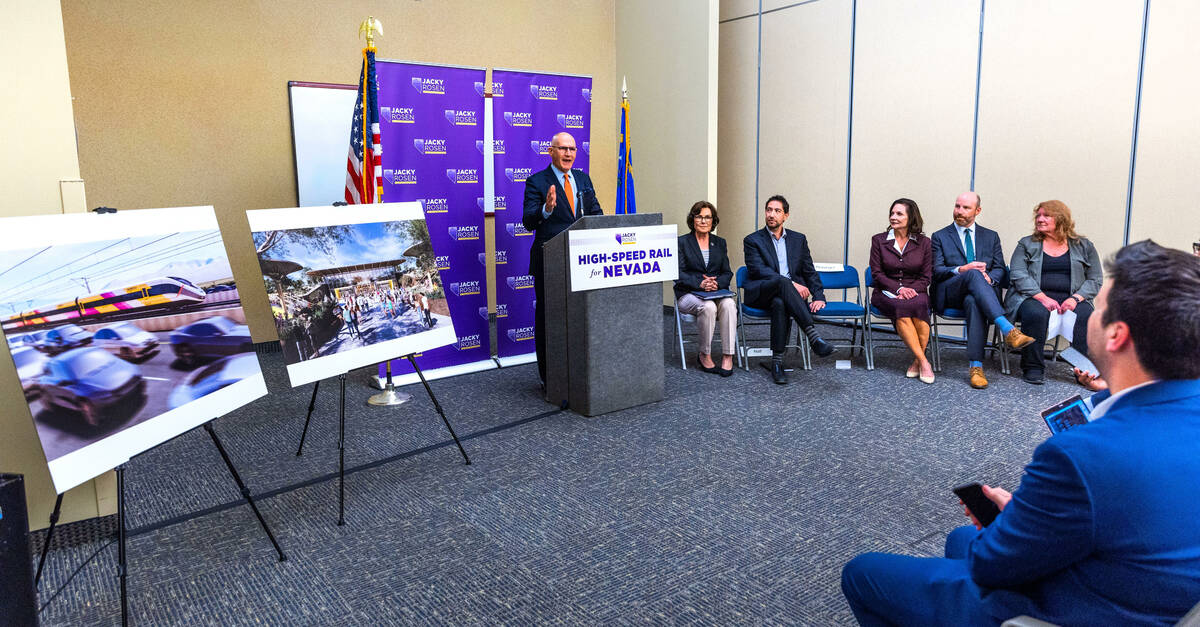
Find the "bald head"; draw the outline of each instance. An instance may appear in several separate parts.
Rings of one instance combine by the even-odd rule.
[[[574,137],[566,132],[561,132],[554,135],[551,141],[550,154],[553,165],[560,170],[564,172],[569,172],[572,166],[576,156],[576,145]]]
[[[969,191],[961,194],[956,198],[953,213],[954,222],[961,227],[968,227],[972,225],[981,211],[980,201],[980,197],[975,191]]]

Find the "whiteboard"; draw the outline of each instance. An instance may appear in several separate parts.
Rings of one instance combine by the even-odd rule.
[[[347,162],[353,111],[358,91],[356,85],[344,85],[292,81],[288,83],[296,174],[298,207],[328,205],[344,200]]]

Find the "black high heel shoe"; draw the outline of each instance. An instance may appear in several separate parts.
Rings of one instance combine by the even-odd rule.
[[[714,364],[714,367],[707,367],[703,365],[698,356],[697,357],[696,364],[699,370],[706,373],[715,374],[720,374],[720,368]]]

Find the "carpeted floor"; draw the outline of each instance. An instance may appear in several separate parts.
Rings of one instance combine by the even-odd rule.
[[[346,526],[336,527],[337,409],[337,380],[323,383],[303,456],[294,455],[312,387],[289,389],[279,353],[261,355],[271,394],[213,424],[289,558],[280,562],[204,430],[192,431],[133,460],[126,471],[130,613],[135,624],[264,624],[268,625],[730,623],[831,625],[854,623],[838,587],[841,565],[859,552],[879,550],[938,556],[945,533],[965,521],[950,488],[973,479],[1014,489],[1034,447],[1049,435],[1036,411],[1079,391],[1064,364],[1052,364],[1046,386],[1032,386],[998,372],[998,361],[984,363],[992,384],[985,392],[968,388],[962,351],[944,352],[947,369],[931,387],[903,377],[904,350],[877,349],[875,371],[867,372],[860,356],[849,371],[814,357],[814,371],[794,371],[789,386],[776,386],[758,365],[727,379],[680,367],[672,344],[673,318],[666,318],[666,400],[593,419],[560,411],[540,400],[534,364],[434,381],[432,385],[474,463],[465,466],[420,385],[407,387],[415,400],[398,408],[369,408],[369,369],[351,373],[347,386],[347,467],[361,467],[346,479]],[[115,544],[86,559],[116,536],[112,518],[59,527],[41,586],[42,604],[80,567],[78,574],[41,614],[44,625],[116,625],[120,617]],[[45,536],[33,534],[35,554]]]

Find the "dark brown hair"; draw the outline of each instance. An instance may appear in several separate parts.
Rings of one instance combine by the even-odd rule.
[[[921,216],[919,208],[916,202],[907,198],[899,198],[888,206],[888,215],[890,218],[891,209],[898,204],[905,206],[908,217],[907,231],[909,236],[918,235],[923,235],[923,220]]]
[[[706,208],[710,209],[712,216],[712,228],[714,231],[719,223],[719,219],[717,209],[711,202],[701,200],[695,203],[690,209],[686,219],[686,223],[691,231],[695,231],[694,222],[695,217],[699,215],[702,209]]]

